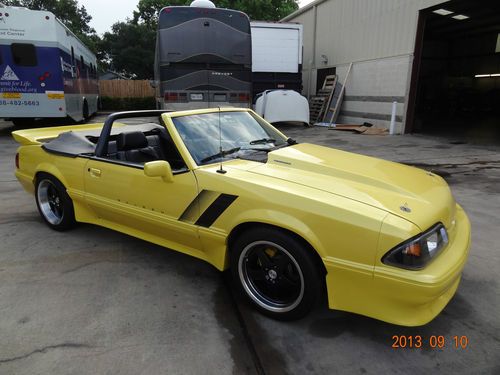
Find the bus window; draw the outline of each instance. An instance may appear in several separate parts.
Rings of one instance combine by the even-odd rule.
[[[37,64],[36,50],[34,44],[18,43],[12,43],[11,46],[11,51],[13,59],[15,64],[19,66],[36,66]]]
[[[84,62],[84,58],[81,54],[80,58],[81,68],[81,74],[80,72],[81,77],[84,77],[86,74],[86,68]]]

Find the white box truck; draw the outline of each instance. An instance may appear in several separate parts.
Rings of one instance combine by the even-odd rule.
[[[252,48],[252,67],[253,97],[266,90],[279,89],[294,90],[300,93],[302,90],[302,78],[303,28],[301,24],[293,23],[280,23],[256,21],[252,21],[251,26]]]

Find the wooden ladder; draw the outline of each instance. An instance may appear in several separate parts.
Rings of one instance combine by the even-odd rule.
[[[334,90],[337,82],[337,75],[330,75],[326,76],[321,89],[319,89],[316,95],[311,97],[309,101],[310,113],[310,123],[313,124],[323,120],[330,102]]]

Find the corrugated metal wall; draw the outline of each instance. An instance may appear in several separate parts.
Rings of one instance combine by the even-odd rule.
[[[303,72],[304,94],[316,92],[316,74],[318,69],[336,67],[337,73],[342,80],[349,63],[354,63],[346,90],[347,99],[342,106],[341,120],[358,122],[369,121],[380,126],[388,126],[388,118],[393,98],[398,103],[397,118],[399,132],[403,130],[409,82],[419,11],[446,1],[440,0],[328,0],[314,2],[309,9],[285,18],[286,22],[298,22],[304,25],[304,43]]]
[[[303,32],[303,60],[302,58],[303,66],[303,86],[307,95],[309,90],[313,88],[309,84],[311,72],[312,56],[314,48],[314,11],[312,8],[311,10],[303,13],[292,20],[291,22],[296,22],[304,25]]]
[[[413,53],[416,28],[419,10],[444,2],[443,0],[326,0],[316,5],[317,12],[316,49],[315,59],[317,67],[321,67],[321,55],[328,55],[328,67],[356,61]],[[289,22],[297,22],[304,25],[304,62],[312,59],[314,26],[314,6],[305,11],[295,16],[284,18]]]
[[[328,65],[336,65],[356,61],[413,53],[418,14],[418,10],[443,2],[442,0],[331,0],[318,4],[317,9],[317,19],[316,60],[319,68],[320,57],[323,53],[328,56]]]

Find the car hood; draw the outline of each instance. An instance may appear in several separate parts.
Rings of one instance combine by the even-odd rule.
[[[447,183],[440,177],[424,170],[388,161],[311,144],[299,144],[277,150],[269,153],[267,163],[249,168],[248,172],[285,180],[355,200],[381,209],[408,220],[424,230],[441,221],[446,227],[450,227],[455,214],[456,205]]]

